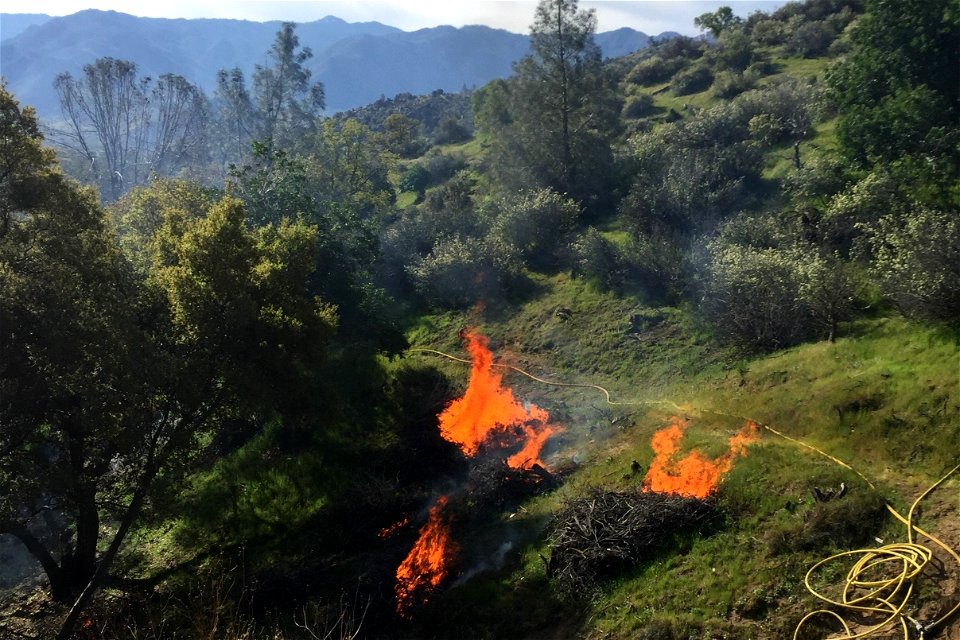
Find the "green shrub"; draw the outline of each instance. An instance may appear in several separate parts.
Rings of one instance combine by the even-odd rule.
[[[625,275],[625,270],[617,247],[603,236],[597,229],[590,227],[576,242],[573,248],[575,259],[575,274],[583,276],[602,290],[612,290],[617,289],[622,285]]]
[[[464,308],[499,293],[512,267],[517,261],[504,247],[470,238],[451,237],[438,241],[429,254],[416,260],[407,270],[418,292],[431,303],[443,307]]]
[[[440,145],[449,144],[455,144],[469,140],[472,136],[470,129],[460,121],[454,118],[447,118],[440,123],[434,134],[433,139],[434,144]]]
[[[712,91],[714,96],[728,99],[736,96],[754,87],[756,83],[756,79],[753,75],[746,72],[740,73],[729,71],[722,71],[716,75],[712,87]]]
[[[876,227],[862,227],[869,233],[868,241],[874,257],[870,269],[880,282],[882,288],[906,313],[955,323],[960,317],[960,224],[957,213],[922,208],[901,219],[892,215],[883,216]]]
[[[713,76],[710,70],[706,65],[698,64],[681,71],[674,75],[670,86],[673,93],[678,96],[686,95],[702,91],[709,87],[713,80]]]
[[[800,297],[801,274],[798,268],[798,256],[792,251],[773,248],[761,249],[728,244],[714,241],[709,247],[710,259],[701,307],[706,317],[714,323],[721,337],[741,347],[764,350],[779,349],[796,344],[810,337],[812,333],[810,312]]]
[[[410,192],[414,192],[422,195],[426,188],[430,182],[430,172],[422,164],[418,163],[409,167],[401,177],[399,184],[401,191]]]
[[[630,96],[625,102],[622,112],[623,117],[629,119],[635,119],[650,115],[653,111],[654,107],[654,102],[652,96],[642,92],[641,94]]]
[[[533,268],[553,268],[563,261],[573,231],[581,211],[574,201],[548,189],[542,189],[499,202],[490,231],[490,239],[499,246],[510,247],[510,252],[519,256]]]
[[[653,56],[636,64],[626,76],[626,81],[635,85],[647,86],[667,81],[677,72],[688,64],[688,60],[682,56],[669,59],[665,59],[659,56]]]
[[[791,53],[800,55],[806,58],[813,57],[824,53],[836,38],[836,32],[830,23],[823,21],[803,23],[794,30],[786,42],[786,49]]]

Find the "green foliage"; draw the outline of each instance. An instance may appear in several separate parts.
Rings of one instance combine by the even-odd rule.
[[[256,137],[267,141],[268,148],[293,148],[305,133],[315,131],[315,120],[325,107],[325,95],[322,83],[310,83],[311,72],[304,64],[313,56],[309,47],[301,48],[294,23],[284,22],[277,33],[275,41],[267,54],[271,64],[267,66],[257,64],[253,78],[255,102],[259,115],[259,129]]]
[[[802,341],[811,336],[808,311],[798,295],[802,280],[797,264],[804,258],[794,251],[769,248],[759,249],[716,242],[711,247],[711,257],[702,305],[703,312],[715,325],[722,336],[740,346],[768,350],[787,347]]]
[[[497,210],[489,232],[493,245],[510,247],[510,252],[518,255],[533,269],[553,268],[565,261],[573,232],[580,214],[580,209],[574,201],[548,189],[544,189],[499,201],[495,206]]]
[[[452,118],[446,118],[441,122],[433,136],[433,143],[439,145],[460,143],[469,140],[472,136],[470,129],[459,120]]]
[[[399,113],[395,113],[385,119],[383,126],[385,139],[384,144],[388,150],[403,158],[410,158],[419,156],[425,147],[420,124],[416,121]]]
[[[485,113],[477,116],[484,127],[493,124],[496,128],[492,167],[501,183],[511,188],[549,188],[569,196],[591,211],[601,209],[608,201],[608,187],[612,173],[611,141],[616,130],[619,107],[613,88],[612,77],[603,66],[600,52],[593,39],[597,21],[592,11],[579,11],[575,0],[542,0],[538,5],[531,34],[531,53],[515,64],[516,75],[508,91],[509,117],[503,118],[503,85],[481,99],[478,104]]]
[[[674,75],[670,85],[671,91],[676,95],[681,96],[699,92],[704,90],[710,85],[713,80],[713,75],[708,67],[702,64],[697,64],[680,71]]]
[[[501,293],[506,280],[518,266],[516,258],[509,247],[470,239],[464,240],[458,237],[439,239],[429,254],[419,259],[408,267],[408,271],[421,295],[433,304],[450,307],[467,307]]]
[[[885,290],[905,312],[948,322],[955,322],[960,315],[960,226],[956,213],[916,207],[905,217],[885,215],[874,225],[865,228],[874,259],[871,268]]]
[[[680,56],[668,59],[655,55],[638,62],[627,74],[625,80],[630,83],[644,86],[648,86],[668,81],[671,77],[689,63],[684,57]]]
[[[787,51],[805,57],[813,57],[823,54],[830,46],[836,37],[836,33],[833,26],[829,22],[823,21],[804,22],[795,28],[786,42]]]
[[[955,130],[960,84],[956,80],[955,60],[960,57],[960,13],[949,0],[899,2],[892,0],[876,0],[869,4],[851,36],[853,51],[831,71],[829,78],[836,106],[841,114],[838,135],[842,150],[849,159],[862,165],[880,161],[890,161],[909,153],[951,154],[953,144],[943,145],[944,136]]]
[[[382,97],[369,104],[331,115],[334,120],[355,120],[374,131],[383,132],[386,119],[394,114],[400,114],[417,121],[422,128],[423,134],[435,144],[449,144],[469,139],[473,134],[474,120],[471,108],[471,101],[475,93],[466,90],[458,93],[449,93],[439,89],[423,95],[414,95],[410,93],[400,93],[391,98]]]
[[[399,186],[402,191],[415,192],[422,195],[422,194],[430,183],[431,175],[428,169],[419,163],[410,166],[400,178]]]
[[[722,71],[715,76],[711,89],[714,95],[721,98],[732,98],[755,86],[757,78],[752,74],[748,72],[739,73],[728,71]]]
[[[208,209],[217,197],[214,191],[189,181],[166,178],[156,178],[149,186],[134,188],[123,197],[110,205],[109,212],[118,231],[121,246],[126,256],[139,271],[146,273],[150,266],[150,246],[156,234],[163,224],[168,211],[179,210],[187,217],[193,217]]]
[[[641,93],[629,97],[625,102],[622,111],[622,116],[625,118],[634,119],[644,117],[650,115],[654,109],[654,104],[653,97],[645,93]]]
[[[732,32],[725,32],[717,41],[715,45],[707,51],[706,59],[712,63],[716,69],[740,72],[747,68],[755,59],[754,44],[750,37],[738,29]]]
[[[50,200],[18,203],[15,189],[3,195],[19,209],[0,235],[0,346],[5,364],[0,381],[4,396],[0,462],[0,530],[16,534],[46,570],[56,599],[68,599],[89,582],[99,566],[101,580],[155,485],[174,481],[202,451],[201,443],[228,423],[277,412],[314,392],[302,373],[322,363],[337,320],[335,310],[306,292],[316,265],[317,229],[298,222],[250,231],[241,202],[228,198],[204,210],[205,197],[170,181],[156,184],[155,192],[131,195],[123,220],[133,234],[153,237],[136,241],[141,270],[130,268],[93,195],[57,177],[50,154],[37,153],[39,141],[32,118],[4,91],[0,94],[15,172],[35,172],[46,181]],[[131,220],[139,206],[156,217],[144,222]],[[53,509],[58,517],[33,521],[42,509]],[[107,518],[118,525],[113,532],[100,527]],[[74,540],[59,550],[48,542]]]
[[[694,19],[694,25],[702,31],[709,31],[714,37],[718,37],[723,33],[737,26],[742,22],[740,18],[735,15],[729,6],[722,6],[714,12],[710,12],[702,14]]]

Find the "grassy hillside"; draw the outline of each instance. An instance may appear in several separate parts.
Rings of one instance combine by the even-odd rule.
[[[719,455],[725,438],[750,417],[848,462],[876,486],[876,492],[855,474],[824,457],[766,431],[734,467],[719,490],[725,520],[718,530],[682,536],[652,561],[622,572],[594,593],[572,601],[558,600],[548,584],[541,555],[549,557],[550,547],[541,537],[514,550],[502,571],[479,576],[450,592],[422,620],[421,632],[447,627],[472,637],[709,638],[788,637],[803,614],[817,607],[803,587],[803,575],[812,563],[832,553],[904,537],[904,527],[882,512],[883,499],[905,512],[912,500],[960,459],[960,391],[957,384],[957,336],[892,317],[863,321],[838,342],[808,344],[768,356],[742,358],[698,334],[682,310],[645,308],[631,300],[602,294],[562,276],[541,283],[541,295],[505,316],[500,309],[425,319],[411,335],[414,344],[426,344],[458,353],[451,337],[459,324],[477,324],[492,336],[494,348],[503,361],[555,381],[598,384],[610,390],[615,402],[637,403],[611,406],[594,390],[549,388],[514,374],[508,380],[524,399],[533,400],[556,415],[566,429],[549,461],[558,466],[580,462],[561,488],[520,508],[533,536],[564,503],[595,489],[616,490],[637,489],[641,478],[629,472],[634,459],[645,469],[651,460],[650,436],[677,413],[692,420],[686,444]],[[920,526],[956,542],[958,477],[952,479],[925,502]],[[928,614],[942,605],[934,581],[910,607]],[[838,487],[842,481],[851,489],[836,503],[814,503],[812,488]],[[462,380],[467,373],[459,364],[439,365]],[[648,325],[633,333],[630,316],[648,318]],[[555,316],[557,307],[573,311],[569,321]],[[957,596],[942,594],[944,603]]]

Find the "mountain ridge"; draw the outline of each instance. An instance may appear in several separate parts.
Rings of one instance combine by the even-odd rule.
[[[141,76],[155,77],[164,73],[178,73],[213,94],[218,69],[240,67],[250,82],[256,64],[263,64],[281,21],[259,22],[231,19],[142,18],[119,12],[89,9],[67,16],[50,18],[26,27],[0,42],[0,71],[19,100],[35,107],[41,116],[49,118],[59,115],[58,99],[51,83],[62,72],[80,75],[83,66],[101,57],[123,58],[137,63]],[[312,49],[314,56],[305,66],[325,85],[329,112],[353,108],[394,93],[427,93],[437,89],[457,91],[512,74],[512,64],[529,50],[529,36],[480,25],[430,27],[409,32],[377,22],[350,23],[333,15],[297,25],[301,45]],[[595,36],[606,57],[619,57],[649,44],[650,35],[626,27]],[[4,24],[12,24],[10,17],[23,14],[0,14]],[[14,30],[27,20],[14,23]]]

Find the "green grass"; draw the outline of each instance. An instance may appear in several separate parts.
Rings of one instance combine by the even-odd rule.
[[[536,292],[520,304],[425,317],[411,330],[411,340],[459,354],[455,329],[469,323],[489,335],[497,358],[552,380],[603,385],[620,401],[666,399],[682,405],[691,422],[684,444],[715,456],[724,450],[727,437],[750,417],[845,460],[876,485],[876,493],[848,469],[767,431],[726,477],[719,496],[727,520],[719,531],[679,539],[675,548],[607,583],[596,596],[577,602],[559,601],[548,586],[540,555],[549,556],[548,546],[531,525],[533,539],[514,551],[505,570],[481,575],[445,595],[439,608],[457,612],[453,616],[435,610],[424,623],[457,630],[472,637],[575,637],[604,638],[672,637],[652,635],[657,628],[676,637],[715,638],[789,637],[797,620],[816,606],[802,586],[807,567],[828,554],[871,542],[874,535],[889,541],[903,537],[902,527],[878,511],[882,497],[904,511],[915,496],[960,458],[960,354],[955,336],[898,318],[865,319],[847,327],[836,343],[819,342],[768,355],[745,358],[714,343],[681,309],[646,309],[638,300],[597,291],[581,281],[562,275],[535,277]],[[505,377],[521,399],[537,402],[565,427],[546,462],[556,467],[580,464],[559,490],[525,503],[523,513],[534,522],[543,522],[565,502],[595,487],[618,491],[639,487],[640,478],[629,473],[633,459],[646,468],[652,456],[650,436],[680,410],[664,405],[609,406],[595,390],[547,387],[511,373]],[[837,488],[842,481],[851,489],[845,498],[827,507],[812,502],[812,487]],[[463,365],[444,363],[444,370],[463,384],[467,375]],[[943,502],[960,484],[955,480],[929,500]],[[935,531],[949,522],[923,522]],[[556,315],[560,308],[570,311],[568,320]]]

